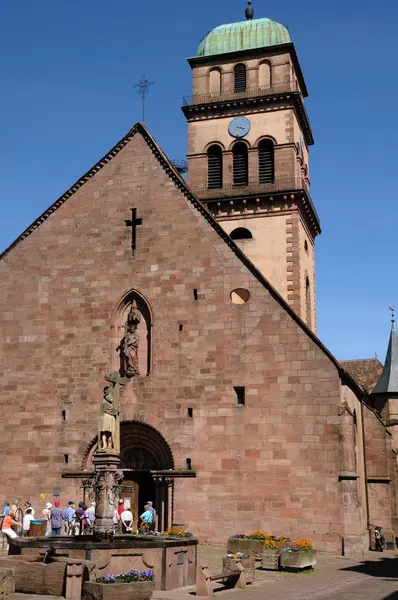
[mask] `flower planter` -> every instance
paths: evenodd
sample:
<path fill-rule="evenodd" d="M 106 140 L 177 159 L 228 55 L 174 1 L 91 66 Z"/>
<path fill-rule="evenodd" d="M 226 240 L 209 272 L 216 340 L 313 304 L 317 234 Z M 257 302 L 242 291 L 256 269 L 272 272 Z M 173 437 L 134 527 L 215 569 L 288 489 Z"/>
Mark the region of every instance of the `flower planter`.
<path fill-rule="evenodd" d="M 245 577 L 246 583 L 252 583 L 255 579 L 255 558 L 248 558 L 236 559 L 227 557 L 223 557 L 223 574 L 226 574 L 230 572 L 237 572 L 238 570 L 237 563 L 240 562 L 244 568 Z"/>
<path fill-rule="evenodd" d="M 229 537 L 227 545 L 227 552 L 233 554 L 238 552 L 249 555 L 250 558 L 254 558 L 256 560 L 262 560 L 263 551 L 264 547 L 264 540 L 260 539 L 250 539 Z"/>
<path fill-rule="evenodd" d="M 311 567 L 312 569 L 316 564 L 316 551 L 312 550 L 307 552 L 301 552 L 287 551 L 285 550 L 280 553 L 280 564 L 281 568 L 285 568 L 302 569 Z"/>
<path fill-rule="evenodd" d="M 272 570 L 279 571 L 279 563 L 280 549 L 277 548 L 273 549 L 269 548 L 264 548 L 262 558 L 262 569 Z"/>
<path fill-rule="evenodd" d="M 92 582 L 84 582 L 83 595 L 87 600 L 148 600 L 151 598 L 155 588 L 155 581 L 140 581 L 138 582 L 115 584 L 107 584 Z"/>

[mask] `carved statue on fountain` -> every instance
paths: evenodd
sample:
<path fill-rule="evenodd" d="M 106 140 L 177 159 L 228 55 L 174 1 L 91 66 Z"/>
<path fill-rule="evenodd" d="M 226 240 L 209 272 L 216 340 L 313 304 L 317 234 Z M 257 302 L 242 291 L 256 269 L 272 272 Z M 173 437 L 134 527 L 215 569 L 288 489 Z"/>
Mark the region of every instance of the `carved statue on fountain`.
<path fill-rule="evenodd" d="M 124 473 L 120 470 L 120 388 L 125 382 L 118 372 L 107 375 L 105 379 L 113 384 L 113 387 L 107 386 L 104 390 L 103 398 L 100 405 L 100 412 L 98 438 L 98 445 L 93 457 L 93 461 L 95 468 L 95 473 L 88 486 L 94 490 L 96 503 L 96 523 L 94 529 L 95 534 L 112 536 L 114 532 L 113 518 L 116 499 Z"/>
<path fill-rule="evenodd" d="M 98 452 L 118 453 L 118 447 L 119 427 L 119 408 L 115 402 L 113 389 L 109 387 L 104 387 L 104 393 L 100 408 L 100 417 L 98 441 Z"/>

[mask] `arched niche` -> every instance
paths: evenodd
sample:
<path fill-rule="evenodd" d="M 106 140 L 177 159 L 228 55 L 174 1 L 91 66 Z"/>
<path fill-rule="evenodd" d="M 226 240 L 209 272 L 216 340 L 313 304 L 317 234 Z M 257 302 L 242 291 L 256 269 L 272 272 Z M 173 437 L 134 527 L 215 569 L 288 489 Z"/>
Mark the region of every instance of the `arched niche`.
<path fill-rule="evenodd" d="M 149 470 L 162 470 L 174 468 L 174 459 L 170 447 L 162 435 L 154 428 L 144 423 L 136 421 L 127 421 L 121 423 L 121 452 L 122 468 L 126 469 Z"/>
<path fill-rule="evenodd" d="M 209 75 L 209 90 L 211 95 L 218 95 L 221 93 L 222 89 L 222 79 L 221 70 L 218 68 L 214 68 L 210 70 Z"/>
<path fill-rule="evenodd" d="M 120 425 L 120 455 L 123 469 L 143 471 L 144 470 L 165 470 L 174 468 L 174 458 L 170 447 L 166 440 L 156 429 L 151 426 L 139 421 L 122 421 Z M 82 468 L 88 471 L 93 470 L 93 457 L 97 447 L 97 436 L 90 443 L 87 448 L 82 463 Z"/>
<path fill-rule="evenodd" d="M 269 61 L 264 61 L 259 64 L 259 87 L 262 89 L 268 89 L 272 87 L 272 69 L 271 65 Z"/>
<path fill-rule="evenodd" d="M 112 370 L 118 371 L 124 377 L 148 376 L 152 368 L 152 337 L 153 321 L 151 308 L 145 297 L 136 290 L 130 290 L 122 299 L 117 308 L 112 329 Z"/>

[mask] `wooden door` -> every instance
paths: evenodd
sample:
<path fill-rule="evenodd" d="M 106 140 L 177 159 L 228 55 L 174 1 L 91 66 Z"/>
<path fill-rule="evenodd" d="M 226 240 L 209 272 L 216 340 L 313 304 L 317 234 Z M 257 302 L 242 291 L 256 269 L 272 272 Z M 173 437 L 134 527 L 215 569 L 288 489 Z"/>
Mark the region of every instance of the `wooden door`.
<path fill-rule="evenodd" d="M 125 502 L 126 507 L 126 500 L 130 505 L 130 510 L 133 515 L 133 530 L 134 532 L 137 525 L 138 527 L 139 513 L 138 515 L 139 485 L 137 482 L 129 480 L 124 480 L 122 484 L 123 486 L 127 486 L 133 488 L 131 491 L 123 490 L 121 495 Z"/>

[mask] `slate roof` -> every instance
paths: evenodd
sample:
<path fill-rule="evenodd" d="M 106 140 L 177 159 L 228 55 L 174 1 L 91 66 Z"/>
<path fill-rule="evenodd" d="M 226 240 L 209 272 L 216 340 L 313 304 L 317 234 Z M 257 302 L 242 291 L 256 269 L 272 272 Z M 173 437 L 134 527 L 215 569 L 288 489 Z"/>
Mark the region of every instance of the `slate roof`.
<path fill-rule="evenodd" d="M 372 393 L 375 394 L 398 394 L 398 337 L 393 320 L 390 336 L 384 367 L 381 375 Z"/>
<path fill-rule="evenodd" d="M 186 183 L 147 129 L 142 123 L 136 123 L 131 130 L 101 159 L 70 188 L 45 211 L 7 248 L 0 255 L 0 261 L 4 259 L 18 244 L 31 234 L 79 189 L 120 152 L 137 133 L 141 134 L 161 165 L 179 190 L 183 193 L 187 200 L 197 209 L 259 282 L 267 289 L 270 294 L 283 308 L 299 326 L 313 341 L 335 366 L 343 382 L 350 386 L 359 396 L 363 396 L 363 391 L 356 381 L 307 325 L 298 315 L 229 236 L 209 211 L 191 191 Z"/>
<path fill-rule="evenodd" d="M 376 385 L 383 371 L 383 365 L 378 358 L 372 358 L 370 359 L 359 359 L 339 361 L 343 368 L 347 371 L 360 387 L 365 389 L 369 393 L 371 393 Z"/>

